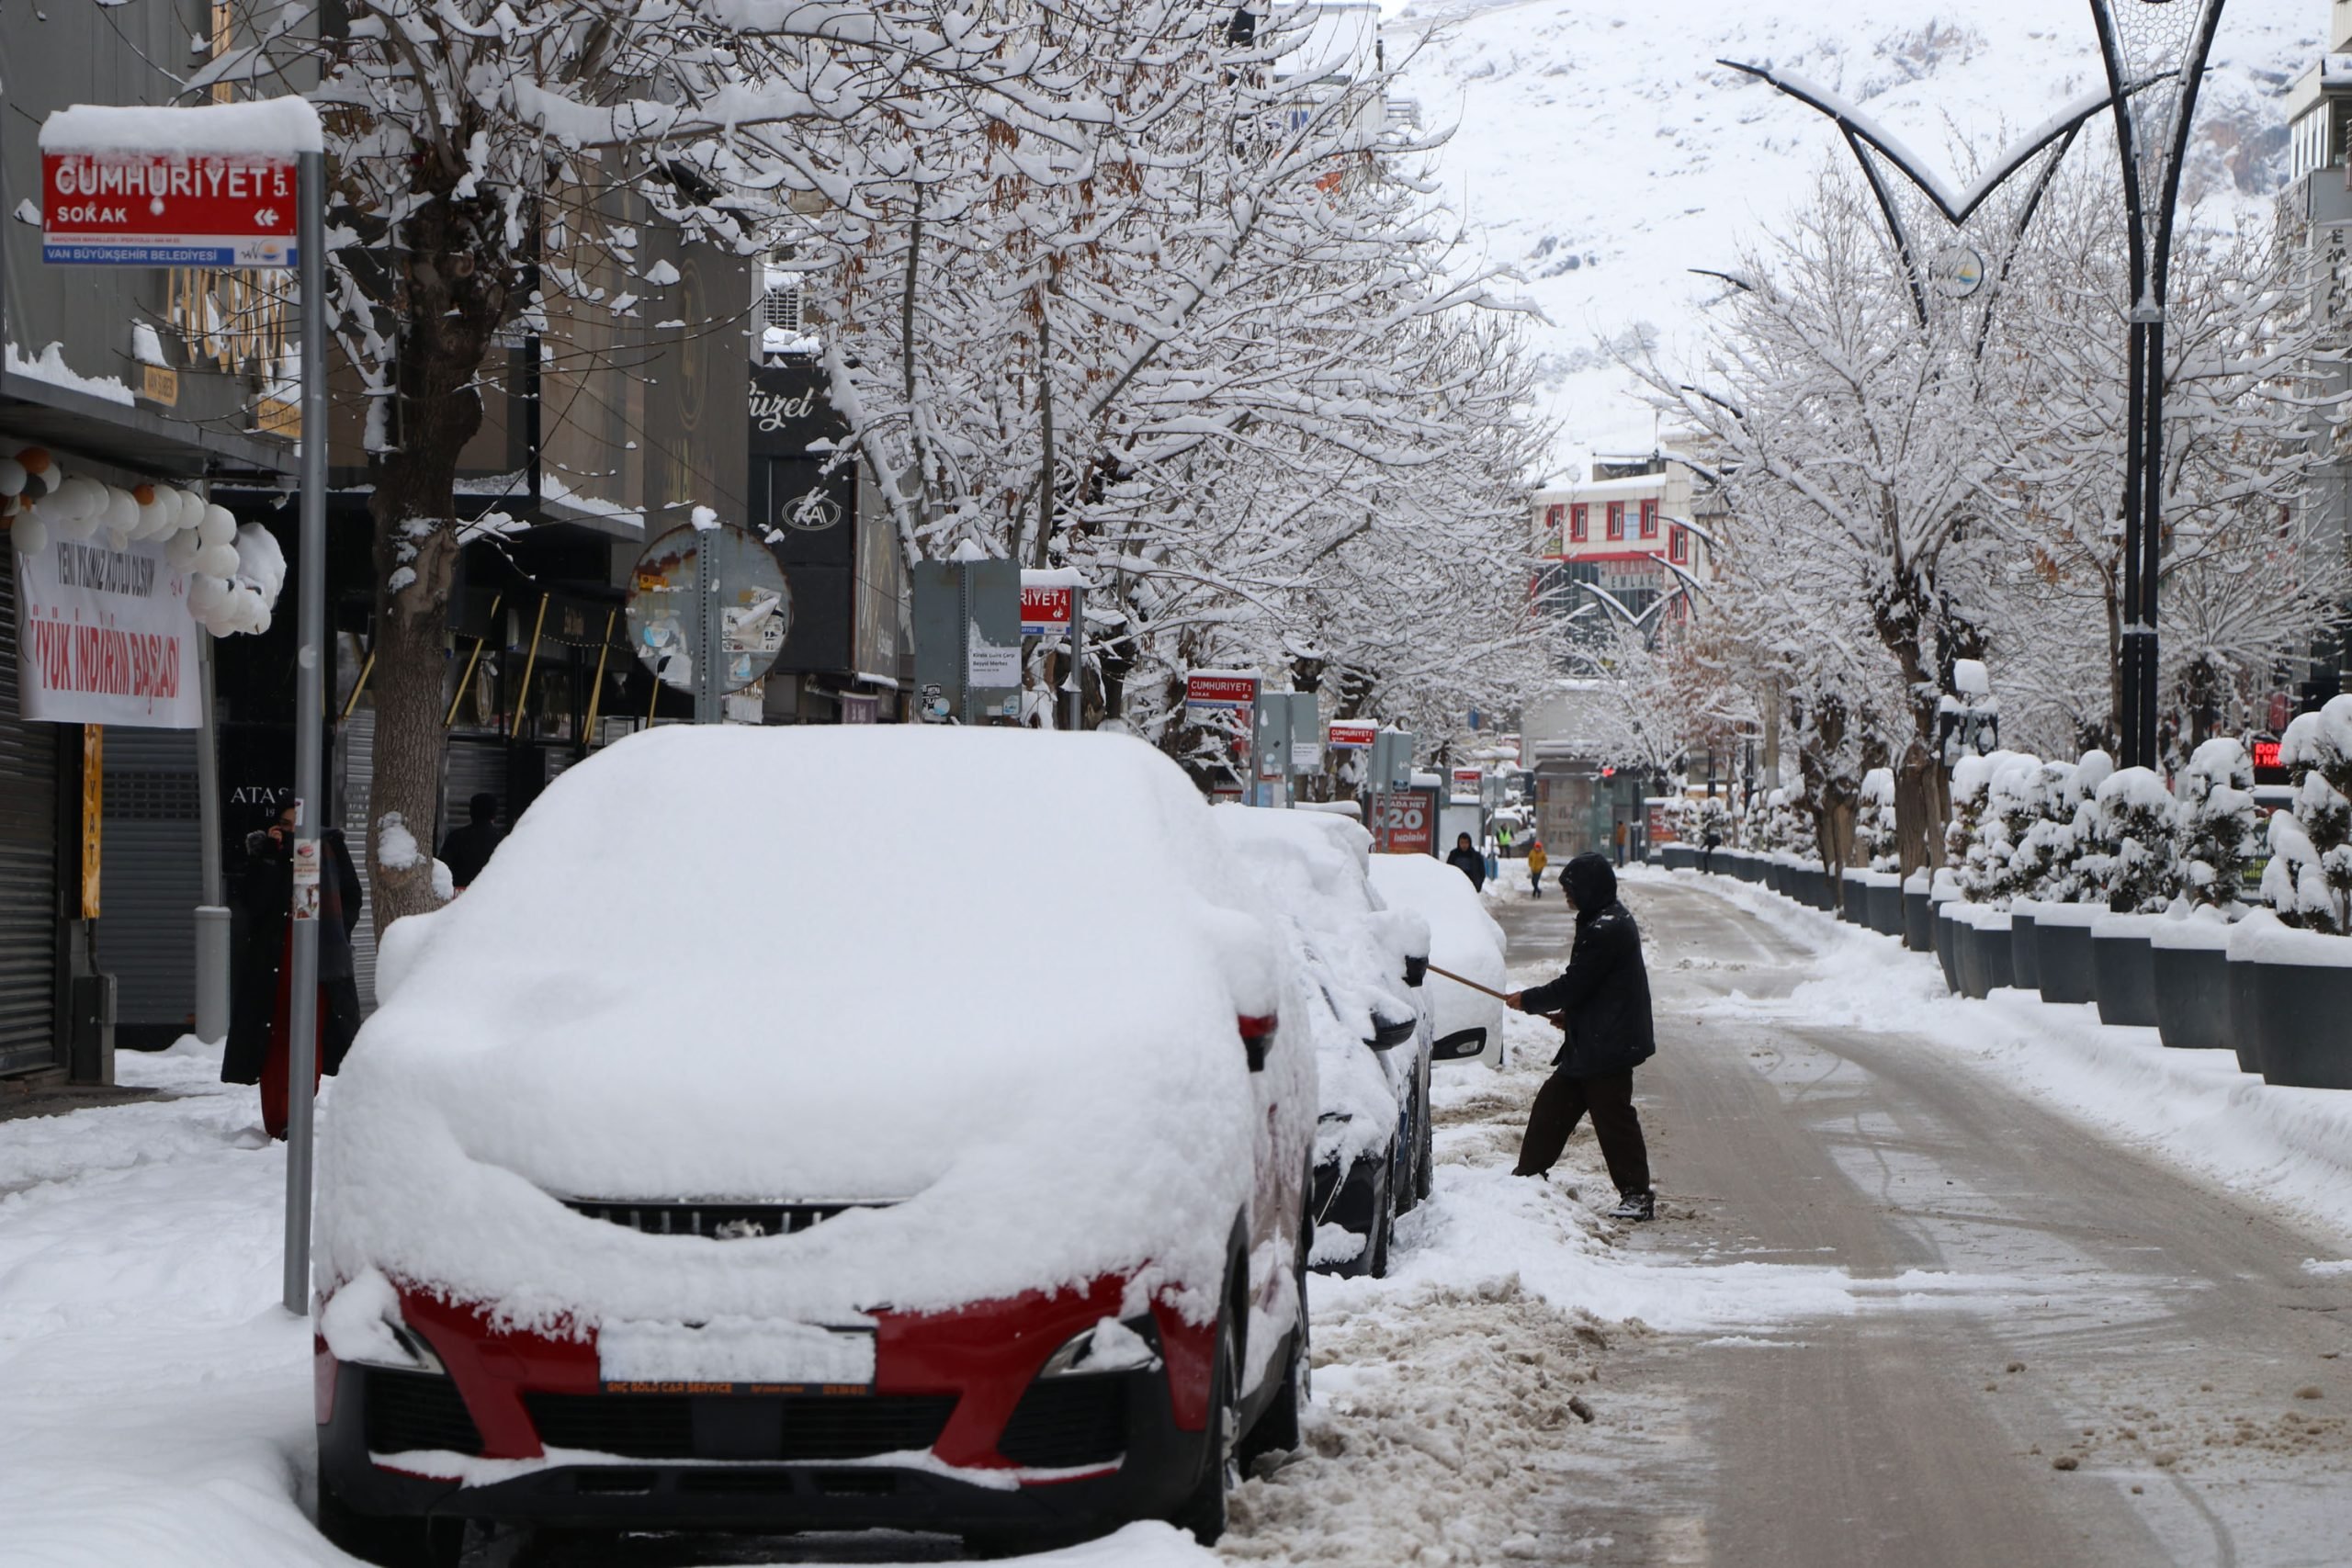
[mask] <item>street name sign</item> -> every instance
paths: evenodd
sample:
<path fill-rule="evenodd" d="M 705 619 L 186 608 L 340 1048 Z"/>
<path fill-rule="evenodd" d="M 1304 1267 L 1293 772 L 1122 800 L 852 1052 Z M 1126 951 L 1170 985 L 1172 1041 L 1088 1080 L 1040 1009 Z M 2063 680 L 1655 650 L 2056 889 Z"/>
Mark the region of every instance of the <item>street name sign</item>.
<path fill-rule="evenodd" d="M 298 99 L 184 108 L 75 106 L 51 115 L 40 129 L 43 261 L 50 264 L 218 267 L 295 268 L 299 260 L 298 152 L 317 151 L 319 132 L 311 107 Z"/>

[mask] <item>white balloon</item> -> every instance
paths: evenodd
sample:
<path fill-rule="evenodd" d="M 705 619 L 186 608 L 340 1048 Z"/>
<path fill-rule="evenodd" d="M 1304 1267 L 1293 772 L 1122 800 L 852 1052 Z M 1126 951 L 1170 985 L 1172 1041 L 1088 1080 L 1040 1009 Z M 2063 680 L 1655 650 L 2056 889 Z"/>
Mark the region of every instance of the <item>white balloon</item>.
<path fill-rule="evenodd" d="M 175 491 L 178 511 L 175 527 L 184 530 L 193 530 L 200 524 L 206 508 L 206 503 L 201 496 L 189 490 L 178 490 Z"/>
<path fill-rule="evenodd" d="M 85 540 L 93 536 L 102 525 L 105 513 L 101 508 L 75 512 L 70 515 L 51 519 L 61 537 L 72 540 Z"/>
<path fill-rule="evenodd" d="M 228 592 L 228 585 L 220 578 L 198 573 L 189 578 L 187 601 L 191 615 L 209 626 L 217 615 Z"/>
<path fill-rule="evenodd" d="M 107 506 L 102 516 L 103 526 L 117 534 L 128 536 L 139 525 L 139 511 L 137 502 L 129 491 L 114 487 L 107 487 Z"/>
<path fill-rule="evenodd" d="M 187 572 L 193 565 L 197 557 L 204 547 L 194 532 L 181 531 L 171 535 L 164 543 L 164 556 L 167 566 L 174 572 Z"/>
<path fill-rule="evenodd" d="M 126 548 L 130 540 L 130 536 L 117 528 L 106 525 L 98 530 L 99 541 L 109 551 L 120 551 Z"/>
<path fill-rule="evenodd" d="M 231 546 L 236 536 L 237 527 L 233 515 L 224 507 L 209 503 L 205 509 L 198 530 L 206 546 Z"/>
<path fill-rule="evenodd" d="M 209 575 L 225 580 L 236 576 L 241 564 L 233 546 L 227 545 L 207 545 L 199 551 L 195 563 L 195 570 Z"/>
<path fill-rule="evenodd" d="M 47 541 L 47 528 L 38 512 L 20 513 L 14 520 L 10 529 L 13 547 L 17 552 L 28 555 L 38 553 L 45 547 Z"/>
<path fill-rule="evenodd" d="M 76 522 L 100 509 L 107 501 L 105 487 L 85 476 L 72 476 L 63 479 L 52 496 L 43 503 L 54 524 L 68 524 Z"/>
<path fill-rule="evenodd" d="M 168 502 L 161 492 L 157 492 L 156 499 L 139 507 L 139 520 L 134 537 L 142 540 L 160 538 L 176 522 L 177 507 Z"/>

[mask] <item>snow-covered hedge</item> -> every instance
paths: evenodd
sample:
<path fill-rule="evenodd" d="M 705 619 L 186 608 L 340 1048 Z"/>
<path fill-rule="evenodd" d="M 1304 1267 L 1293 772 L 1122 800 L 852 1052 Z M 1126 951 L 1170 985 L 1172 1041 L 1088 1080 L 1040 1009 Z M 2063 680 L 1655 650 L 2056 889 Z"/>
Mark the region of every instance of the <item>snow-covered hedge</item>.
<path fill-rule="evenodd" d="M 2033 829 L 2040 824 L 2040 759 L 2020 752 L 1994 771 L 1988 780 L 1981 838 L 1986 889 L 1991 900 L 2005 905 L 2018 897 L 2035 896 L 2037 881 L 2032 873 L 2037 863 L 2028 848 Z"/>
<path fill-rule="evenodd" d="M 1868 871 L 1893 872 L 1899 868 L 1899 848 L 1894 801 L 1895 783 L 1891 768 L 1872 769 L 1864 775 L 1855 836 L 1855 854 Z"/>
<path fill-rule="evenodd" d="M 2280 761 L 2292 771 L 2295 791 L 2291 810 L 2274 813 L 2269 823 L 2270 863 L 2263 874 L 2262 892 L 2284 923 L 2309 931 L 2352 936 L 2352 694 L 2334 697 L 2321 712 L 2297 716 L 2281 738 Z"/>
<path fill-rule="evenodd" d="M 2128 913 L 2160 913 L 2179 889 L 2172 852 L 2175 826 L 2175 801 L 2160 775 L 2147 768 L 2132 767 L 2113 773 L 2098 787 L 2095 849 L 2107 903 L 2112 910 Z"/>
<path fill-rule="evenodd" d="M 2261 849 L 2251 761 L 2245 747 L 2235 739 L 2217 738 L 2199 745 L 2179 777 L 2177 807 L 2175 853 L 2182 894 L 2192 905 L 2217 909 L 2233 917 L 2243 910 L 2245 873 Z"/>
<path fill-rule="evenodd" d="M 1996 897 L 1996 845 L 1987 836 L 1993 824 L 1991 787 L 1994 780 L 2027 759 L 2015 752 L 1997 750 L 1989 754 L 1962 756 L 1953 770 L 1951 787 L 1951 815 L 1945 829 L 1945 859 L 1966 901 L 1984 902 Z"/>

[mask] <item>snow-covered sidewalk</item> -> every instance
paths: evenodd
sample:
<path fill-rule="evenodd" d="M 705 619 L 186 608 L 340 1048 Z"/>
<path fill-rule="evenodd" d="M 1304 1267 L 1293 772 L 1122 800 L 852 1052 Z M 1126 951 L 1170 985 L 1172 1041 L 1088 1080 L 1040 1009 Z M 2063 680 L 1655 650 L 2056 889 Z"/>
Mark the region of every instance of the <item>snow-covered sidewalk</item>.
<path fill-rule="evenodd" d="M 1981 1002 L 1951 995 L 1935 957 L 1745 883 L 1688 872 L 1642 871 L 1633 883 L 1663 876 L 1725 900 L 1814 952 L 1813 974 L 1785 997 L 1759 998 L 1736 994 L 1702 1010 L 1702 1016 L 1917 1035 L 2104 1135 L 2344 1241 L 2352 1252 L 2352 1092 L 2274 1087 L 2241 1070 L 2231 1052 L 2166 1049 L 2154 1029 L 2102 1025 L 2094 1004 L 2048 1004 L 2032 992 L 2003 987 Z"/>

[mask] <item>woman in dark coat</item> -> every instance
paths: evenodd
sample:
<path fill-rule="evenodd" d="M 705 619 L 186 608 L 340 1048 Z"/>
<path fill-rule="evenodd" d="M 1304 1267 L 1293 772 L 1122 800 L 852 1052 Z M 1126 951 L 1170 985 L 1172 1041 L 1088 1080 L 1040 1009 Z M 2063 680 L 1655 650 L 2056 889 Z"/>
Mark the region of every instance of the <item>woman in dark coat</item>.
<path fill-rule="evenodd" d="M 1626 1220 L 1650 1220 L 1656 1212 L 1645 1144 L 1632 1097 L 1633 1069 L 1655 1053 L 1654 1021 L 1638 929 L 1629 910 L 1618 900 L 1615 874 L 1607 857 L 1588 852 L 1570 860 L 1560 880 L 1578 915 L 1568 970 L 1550 984 L 1510 995 L 1508 1004 L 1523 1012 L 1555 1015 L 1566 1035 L 1552 1075 L 1537 1093 L 1514 1173 L 1540 1176 L 1557 1162 L 1577 1122 L 1589 1111 L 1620 1201 L 1612 1214 Z"/>
<path fill-rule="evenodd" d="M 1467 832 L 1457 834 L 1457 846 L 1447 857 L 1447 863 L 1462 872 L 1471 882 L 1475 889 L 1482 889 L 1486 875 L 1485 857 L 1474 847 Z"/>
<path fill-rule="evenodd" d="M 290 999 L 288 993 L 291 944 L 293 809 L 288 807 L 271 826 L 248 837 L 246 863 L 236 895 L 245 935 L 232 976 L 231 1027 L 221 1071 L 224 1082 L 261 1084 L 265 1126 L 272 1136 L 283 1136 L 287 1122 Z M 365 889 L 340 829 L 322 834 L 317 945 L 319 1070 L 336 1072 L 360 1024 L 352 938 L 362 913 Z"/>

